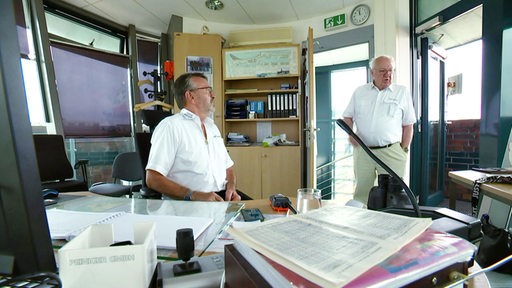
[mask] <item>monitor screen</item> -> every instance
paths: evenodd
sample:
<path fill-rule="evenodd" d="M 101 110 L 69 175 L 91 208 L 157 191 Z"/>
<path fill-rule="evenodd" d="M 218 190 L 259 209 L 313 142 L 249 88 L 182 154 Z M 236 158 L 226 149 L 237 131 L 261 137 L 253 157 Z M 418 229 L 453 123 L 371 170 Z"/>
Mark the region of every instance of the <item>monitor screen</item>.
<path fill-rule="evenodd" d="M 1 153 L 0 162 L 0 275 L 15 276 L 45 272 L 56 272 L 57 268 L 49 232 L 41 189 L 26 101 L 21 75 L 20 54 L 14 17 L 13 1 L 0 1 L 0 40 L 0 73 L 0 149 Z"/>

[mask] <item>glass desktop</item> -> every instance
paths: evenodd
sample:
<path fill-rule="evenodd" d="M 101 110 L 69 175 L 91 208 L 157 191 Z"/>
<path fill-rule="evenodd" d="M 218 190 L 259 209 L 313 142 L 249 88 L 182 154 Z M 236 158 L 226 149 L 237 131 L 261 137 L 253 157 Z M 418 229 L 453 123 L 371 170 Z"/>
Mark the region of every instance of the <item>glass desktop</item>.
<path fill-rule="evenodd" d="M 47 206 L 47 209 L 60 209 L 76 211 L 93 212 L 123 212 L 139 214 L 202 217 L 213 218 L 213 223 L 195 240 L 195 256 L 201 256 L 208 248 L 229 226 L 239 214 L 244 205 L 242 202 L 212 202 L 190 201 L 149 199 L 98 196 L 85 196 L 81 197 L 69 195 L 73 193 L 64 193 L 59 196 L 58 204 Z M 175 250 L 163 249 L 159 248 L 157 252 L 158 260 L 177 260 L 177 255 Z M 61 247 L 67 242 L 62 240 L 52 240 L 55 250 Z"/>

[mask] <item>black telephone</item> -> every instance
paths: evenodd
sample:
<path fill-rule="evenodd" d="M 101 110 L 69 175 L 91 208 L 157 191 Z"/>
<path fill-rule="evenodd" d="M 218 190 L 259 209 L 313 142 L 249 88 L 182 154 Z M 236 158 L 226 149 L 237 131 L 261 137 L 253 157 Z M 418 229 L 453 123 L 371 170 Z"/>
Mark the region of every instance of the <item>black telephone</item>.
<path fill-rule="evenodd" d="M 256 208 L 252 208 L 250 209 L 242 209 L 241 212 L 245 222 L 260 221 L 264 221 L 264 217 L 260 209 Z"/>

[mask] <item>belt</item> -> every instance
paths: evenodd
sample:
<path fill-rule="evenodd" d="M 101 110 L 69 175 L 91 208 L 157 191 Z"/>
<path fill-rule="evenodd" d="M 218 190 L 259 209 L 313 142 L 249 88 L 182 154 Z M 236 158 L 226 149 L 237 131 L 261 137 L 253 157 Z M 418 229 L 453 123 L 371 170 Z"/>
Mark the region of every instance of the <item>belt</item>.
<path fill-rule="evenodd" d="M 367 148 L 371 149 L 375 149 L 373 150 L 379 149 L 388 148 L 397 143 L 393 143 L 391 144 L 390 144 L 382 146 L 370 146 Z"/>

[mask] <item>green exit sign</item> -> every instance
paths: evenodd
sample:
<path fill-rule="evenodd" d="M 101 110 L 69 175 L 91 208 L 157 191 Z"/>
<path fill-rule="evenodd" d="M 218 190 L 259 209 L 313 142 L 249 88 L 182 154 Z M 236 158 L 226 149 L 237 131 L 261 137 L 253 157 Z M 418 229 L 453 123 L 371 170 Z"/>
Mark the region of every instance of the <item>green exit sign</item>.
<path fill-rule="evenodd" d="M 346 14 L 344 13 L 341 14 L 329 17 L 324 19 L 324 29 L 326 30 L 342 26 L 346 24 Z"/>

